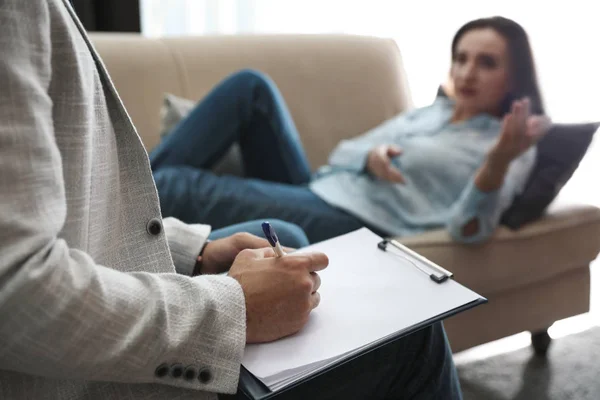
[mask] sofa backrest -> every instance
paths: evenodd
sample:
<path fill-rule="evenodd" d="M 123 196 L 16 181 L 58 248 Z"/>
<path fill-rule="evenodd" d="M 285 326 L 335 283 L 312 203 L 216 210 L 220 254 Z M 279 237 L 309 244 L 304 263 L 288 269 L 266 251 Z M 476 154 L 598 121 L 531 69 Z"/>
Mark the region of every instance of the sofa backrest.
<path fill-rule="evenodd" d="M 253 68 L 268 74 L 278 86 L 288 104 L 313 168 L 325 163 L 332 148 L 342 139 L 360 134 L 402 111 L 412 106 L 400 53 L 394 41 L 389 39 L 349 35 L 252 35 L 163 38 L 147 38 L 136 34 L 92 33 L 91 37 L 148 151 L 159 142 L 160 110 L 165 92 L 196 101 L 200 99 L 217 83 L 227 75 L 244 68 Z"/>

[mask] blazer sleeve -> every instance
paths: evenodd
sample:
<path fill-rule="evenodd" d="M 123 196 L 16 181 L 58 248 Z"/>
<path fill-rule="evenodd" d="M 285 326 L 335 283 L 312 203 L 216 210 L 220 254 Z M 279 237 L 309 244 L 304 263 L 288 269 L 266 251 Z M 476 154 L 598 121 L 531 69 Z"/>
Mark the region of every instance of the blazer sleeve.
<path fill-rule="evenodd" d="M 51 81 L 49 5 L 45 0 L 0 0 L 0 83 L 0 219 L 0 369 L 60 379 L 163 384 L 191 389 L 231 393 L 236 391 L 245 340 L 245 301 L 240 285 L 232 278 L 220 276 L 192 278 L 174 273 L 155 274 L 143 272 L 123 273 L 98 264 L 86 253 L 74 248 L 58 237 L 66 219 L 66 201 L 61 158 L 53 130 L 52 101 L 47 90 Z M 162 364 L 169 368 L 175 364 L 194 367 L 196 371 L 205 368 L 204 379 L 177 379 L 155 373 Z"/>

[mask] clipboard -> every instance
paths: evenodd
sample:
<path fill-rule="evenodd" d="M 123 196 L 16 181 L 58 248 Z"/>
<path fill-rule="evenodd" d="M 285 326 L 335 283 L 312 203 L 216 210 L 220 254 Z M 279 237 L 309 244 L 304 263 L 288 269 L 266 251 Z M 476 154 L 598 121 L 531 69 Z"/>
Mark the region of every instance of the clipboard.
<path fill-rule="evenodd" d="M 404 337 L 442 320 L 480 305 L 487 303 L 487 299 L 478 295 L 474 300 L 415 323 L 401 330 L 396 331 L 391 334 L 359 348 L 352 352 L 340 357 L 302 378 L 276 390 L 272 390 L 248 369 L 242 365 L 240 375 L 240 379 L 238 387 L 238 397 L 241 393 L 248 400 L 260 400 L 275 399 L 282 394 L 289 392 L 302 385 L 310 384 L 314 379 L 327 373 L 372 351 L 388 345 Z M 375 250 L 371 254 L 376 255 L 383 251 L 388 254 L 393 255 L 392 251 L 398 250 L 406 261 L 415 267 L 409 267 L 406 263 L 406 272 L 412 274 L 413 279 L 419 279 L 422 284 L 427 281 L 425 277 L 421 278 L 415 278 L 424 274 L 430 275 L 428 281 L 434 281 L 436 286 L 442 288 L 450 284 L 453 276 L 451 272 L 442 268 L 402 245 L 391 240 L 384 240 L 370 242 Z M 421 272 L 414 272 L 415 268 Z M 457 284 L 453 283 L 449 288 Z"/>

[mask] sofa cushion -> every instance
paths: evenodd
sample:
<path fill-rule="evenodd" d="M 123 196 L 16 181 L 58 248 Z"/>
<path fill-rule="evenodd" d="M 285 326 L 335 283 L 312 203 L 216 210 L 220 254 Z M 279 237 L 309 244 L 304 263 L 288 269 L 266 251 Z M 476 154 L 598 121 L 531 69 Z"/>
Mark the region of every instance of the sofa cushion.
<path fill-rule="evenodd" d="M 491 240 L 481 245 L 465 245 L 454 242 L 445 230 L 438 230 L 411 237 L 397 238 L 400 242 L 454 273 L 457 281 L 485 296 L 511 289 L 512 290 L 580 268 L 595 259 L 600 250 L 600 209 L 593 206 L 559 204 L 555 203 L 550 209 L 549 213 L 538 221 L 515 231 L 503 227 L 499 228 Z"/>

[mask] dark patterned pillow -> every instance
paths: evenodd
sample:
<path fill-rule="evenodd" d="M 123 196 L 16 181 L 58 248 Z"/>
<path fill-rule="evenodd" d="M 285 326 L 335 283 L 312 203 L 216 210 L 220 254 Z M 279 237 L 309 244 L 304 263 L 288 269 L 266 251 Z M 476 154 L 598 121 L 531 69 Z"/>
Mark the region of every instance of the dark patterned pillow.
<path fill-rule="evenodd" d="M 595 133 L 600 128 L 600 123 L 589 123 L 585 124 L 553 124 L 549 132 L 537 145 L 537 158 L 523 192 L 515 198 L 511 206 L 504 213 L 501 219 L 502 224 L 512 229 L 517 229 L 541 217 L 547 208 L 574 173 L 587 151 Z"/>

